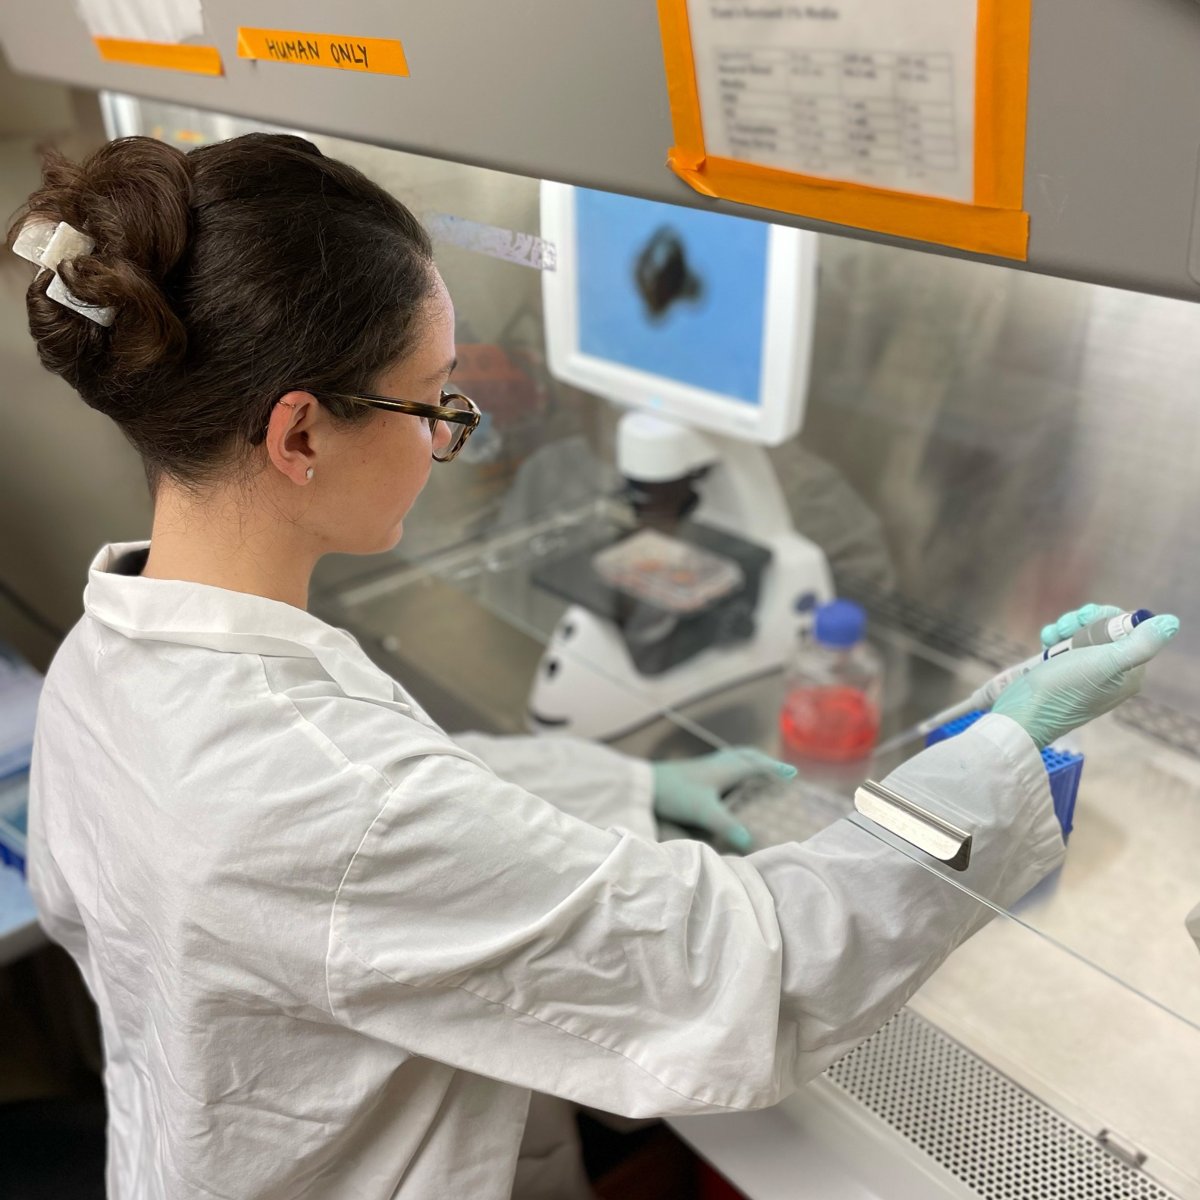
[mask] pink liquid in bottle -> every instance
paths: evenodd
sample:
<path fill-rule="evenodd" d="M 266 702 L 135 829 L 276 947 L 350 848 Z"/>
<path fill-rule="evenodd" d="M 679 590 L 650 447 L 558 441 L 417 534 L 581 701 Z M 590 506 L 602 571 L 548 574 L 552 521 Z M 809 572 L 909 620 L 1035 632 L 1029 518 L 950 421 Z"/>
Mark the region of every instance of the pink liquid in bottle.
<path fill-rule="evenodd" d="M 785 692 L 779 719 L 785 753 L 792 758 L 831 762 L 848 762 L 866 757 L 875 745 L 879 734 L 882 691 L 882 663 L 876 651 L 865 641 L 866 615 L 860 605 L 840 598 L 816 608 L 810 637 L 800 643 L 786 675 Z"/>
<path fill-rule="evenodd" d="M 880 720 L 878 708 L 862 690 L 847 685 L 820 687 L 795 687 L 787 695 L 780 710 L 780 725 L 784 744 L 789 754 L 820 761 L 840 762 L 856 760 L 867 756 L 877 742 Z"/>

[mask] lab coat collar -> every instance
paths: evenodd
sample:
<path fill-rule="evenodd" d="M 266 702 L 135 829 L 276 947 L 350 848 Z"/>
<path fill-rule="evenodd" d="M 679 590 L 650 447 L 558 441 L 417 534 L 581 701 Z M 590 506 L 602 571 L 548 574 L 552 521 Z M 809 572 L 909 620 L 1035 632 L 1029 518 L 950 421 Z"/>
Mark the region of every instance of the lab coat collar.
<path fill-rule="evenodd" d="M 259 596 L 191 582 L 153 579 L 117 573 L 120 559 L 148 548 L 149 541 L 105 545 L 92 562 L 83 602 L 89 616 L 127 637 L 203 647 L 228 652 L 315 659 L 346 694 L 379 701 L 394 700 L 392 680 L 370 661 L 352 636 L 291 605 Z"/>

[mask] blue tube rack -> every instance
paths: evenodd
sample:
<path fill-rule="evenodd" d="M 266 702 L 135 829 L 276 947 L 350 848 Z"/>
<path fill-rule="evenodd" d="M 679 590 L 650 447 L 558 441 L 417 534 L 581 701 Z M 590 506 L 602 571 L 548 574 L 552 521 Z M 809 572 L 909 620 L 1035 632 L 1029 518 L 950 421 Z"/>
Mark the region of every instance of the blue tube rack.
<path fill-rule="evenodd" d="M 1046 768 L 1055 814 L 1060 824 L 1064 838 L 1071 833 L 1076 800 L 1084 762 L 1084 755 L 1051 746 L 1042 751 L 1042 758 Z M 926 747 L 943 741 L 964 731 L 986 714 L 983 710 L 977 710 L 947 723 L 930 732 L 926 737 Z"/>

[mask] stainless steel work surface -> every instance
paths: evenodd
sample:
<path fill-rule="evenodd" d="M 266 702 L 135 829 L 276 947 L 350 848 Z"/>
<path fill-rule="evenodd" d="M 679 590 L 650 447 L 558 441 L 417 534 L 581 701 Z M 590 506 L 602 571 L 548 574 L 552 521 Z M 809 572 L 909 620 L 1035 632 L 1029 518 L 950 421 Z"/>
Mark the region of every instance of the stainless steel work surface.
<path fill-rule="evenodd" d="M 317 0 L 204 0 L 205 37 L 221 51 L 225 73 L 215 78 L 103 62 L 70 0 L 0 7 L 0 41 L 14 70 L 87 87 L 127 92 L 480 165 L 759 218 L 774 214 L 700 197 L 664 165 L 672 135 L 656 6 L 646 0 L 593 4 L 531 0 L 516 6 L 465 0 L 399 7 L 389 0 L 344 0 L 334 15 Z M 1200 7 L 1192 0 L 1039 0 L 1033 5 L 1024 197 L 1031 220 L 1029 266 L 1038 271 L 1193 298 L 1200 288 L 1190 272 L 1200 135 Z M 400 38 L 412 73 L 404 78 L 239 60 L 236 39 L 238 25 Z M 855 234 L 850 227 L 781 219 L 826 231 Z"/>
<path fill-rule="evenodd" d="M 1163 1162 L 1136 1167 L 1128 1158 L 1129 1148 L 1111 1129 L 1101 1137 L 1073 1122 L 908 1007 L 820 1077 L 768 1111 L 673 1118 L 670 1124 L 752 1200 L 1119 1200 L 1171 1200 L 1196 1196 L 1196 1183 L 1178 1176 L 1165 1183 Z"/>
<path fill-rule="evenodd" d="M 1150 1156 L 1163 1180 L 1200 1180 L 1200 1086 L 1200 958 L 1182 922 L 1197 897 L 1196 851 L 1200 844 L 1200 765 L 1110 716 L 1078 734 L 1086 762 L 1066 864 L 1007 915 L 994 921 L 952 957 L 912 1001 L 915 1009 L 1085 1130 L 1114 1129 Z M 387 571 L 322 599 L 326 615 L 351 629 L 447 728 L 523 733 L 528 687 L 562 605 L 529 584 L 529 566 L 515 550 L 531 542 L 514 534 L 498 549 L 465 548 L 431 562 Z M 700 752 L 715 744 L 752 744 L 778 754 L 777 714 L 783 683 L 773 674 L 687 706 L 618 740 L 617 747 L 640 757 L 663 758 Z M 878 623 L 873 634 L 889 665 L 884 738 L 957 697 L 986 672 L 982 664 L 948 657 Z M 806 770 L 805 777 L 826 795 L 847 797 L 868 768 L 878 777 L 916 747 L 909 745 L 882 762 Z"/>

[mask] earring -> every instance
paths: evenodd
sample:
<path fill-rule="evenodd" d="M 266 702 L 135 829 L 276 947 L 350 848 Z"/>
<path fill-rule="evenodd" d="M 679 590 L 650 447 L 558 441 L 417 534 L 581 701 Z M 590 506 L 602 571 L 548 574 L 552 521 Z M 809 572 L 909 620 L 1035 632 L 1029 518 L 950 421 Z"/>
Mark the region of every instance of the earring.
<path fill-rule="evenodd" d="M 314 467 L 309 467 L 306 472 L 306 479 L 311 480 L 314 475 Z"/>

